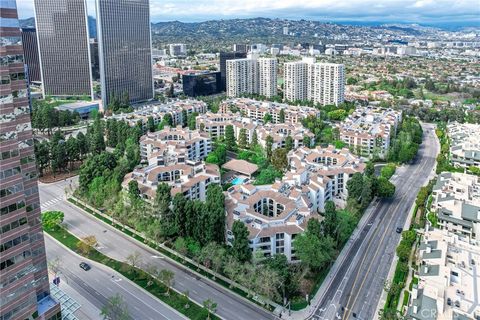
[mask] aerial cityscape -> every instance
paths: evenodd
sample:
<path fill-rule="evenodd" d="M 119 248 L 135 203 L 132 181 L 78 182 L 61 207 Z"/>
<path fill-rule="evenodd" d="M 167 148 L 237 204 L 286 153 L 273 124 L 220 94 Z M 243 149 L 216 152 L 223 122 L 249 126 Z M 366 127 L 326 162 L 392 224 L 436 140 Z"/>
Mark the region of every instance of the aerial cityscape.
<path fill-rule="evenodd" d="M 260 320 L 264 319 L 317 320 L 480 320 L 480 149 L 480 3 L 476 0 L 390 0 L 242 1 L 212 0 L 0 0 L 0 320 L 130 320 L 184 319 Z"/>

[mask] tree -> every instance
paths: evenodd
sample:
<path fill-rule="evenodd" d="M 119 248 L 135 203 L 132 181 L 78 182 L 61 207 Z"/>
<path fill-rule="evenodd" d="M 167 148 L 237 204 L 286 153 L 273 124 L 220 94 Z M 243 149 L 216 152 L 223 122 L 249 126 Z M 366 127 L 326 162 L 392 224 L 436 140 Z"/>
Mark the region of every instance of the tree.
<path fill-rule="evenodd" d="M 43 213 L 42 214 L 41 218 L 43 227 L 47 230 L 54 230 L 57 226 L 63 222 L 64 218 L 64 213 L 60 211 L 47 211 Z"/>
<path fill-rule="evenodd" d="M 49 259 L 47 265 L 48 265 L 48 269 L 53 273 L 55 278 L 56 278 L 62 267 L 63 263 L 60 257 L 59 258 L 58 256 L 53 259 Z"/>
<path fill-rule="evenodd" d="M 296 254 L 303 263 L 313 270 L 318 270 L 326 266 L 333 259 L 335 254 L 334 247 L 334 242 L 331 237 L 322 235 L 320 223 L 315 219 L 310 219 L 307 225 L 307 230 L 302 234 L 296 237 L 294 241 L 294 247 L 296 251 Z"/>
<path fill-rule="evenodd" d="M 289 135 L 288 135 L 285 140 L 285 149 L 288 151 L 292 150 L 294 146 L 294 142 L 292 137 Z"/>
<path fill-rule="evenodd" d="M 208 314 L 207 319 L 210 320 L 211 314 L 216 312 L 217 307 L 217 303 L 210 299 L 208 299 L 203 302 L 203 304 L 205 309 L 207 310 Z"/>
<path fill-rule="evenodd" d="M 227 150 L 235 150 L 236 146 L 236 142 L 235 138 L 234 129 L 232 125 L 227 125 L 225 129 L 225 145 L 226 143 Z"/>
<path fill-rule="evenodd" d="M 272 157 L 272 149 L 274 140 L 273 139 L 269 134 L 266 138 L 266 156 L 268 161 L 270 162 Z"/>
<path fill-rule="evenodd" d="M 132 318 L 129 313 L 128 308 L 126 303 L 121 295 L 117 293 L 116 295 L 109 298 L 106 304 L 102 307 L 100 315 L 102 316 L 104 320 L 128 320 Z"/>
<path fill-rule="evenodd" d="M 165 269 L 164 269 L 159 272 L 159 279 L 167 288 L 167 289 L 166 295 L 170 295 L 169 294 L 170 289 L 173 284 L 174 277 L 175 275 L 173 271 Z"/>
<path fill-rule="evenodd" d="M 136 274 L 136 270 L 141 262 L 142 260 L 141 254 L 137 251 L 134 251 L 134 252 L 126 257 L 126 262 L 130 267 L 130 271 L 134 274 Z"/>
<path fill-rule="evenodd" d="M 47 168 L 50 162 L 50 148 L 48 140 L 43 142 L 35 143 L 34 146 L 34 152 L 40 175 L 43 175 L 44 170 Z"/>
<path fill-rule="evenodd" d="M 347 184 L 347 188 L 349 197 L 350 197 L 357 200 L 359 199 L 362 193 L 363 187 L 363 176 L 362 174 L 357 172 L 358 173 L 354 173 L 352 177 L 348 180 Z"/>
<path fill-rule="evenodd" d="M 232 254 L 234 258 L 241 262 L 246 262 L 251 260 L 252 253 L 249 246 L 249 242 L 248 238 L 249 236 L 249 232 L 247 228 L 243 222 L 235 220 L 232 227 L 232 230 L 234 237 L 232 249 Z"/>
<path fill-rule="evenodd" d="M 288 166 L 288 161 L 287 156 L 288 152 L 287 149 L 283 148 L 278 148 L 273 151 L 271 162 L 272 164 L 277 170 L 282 171 L 286 170 Z"/>
<path fill-rule="evenodd" d="M 239 133 L 238 146 L 243 149 L 245 149 L 246 148 L 248 143 L 247 139 L 247 135 L 246 130 L 245 128 L 241 128 Z"/>
<path fill-rule="evenodd" d="M 266 113 L 263 118 L 264 125 L 265 124 L 266 124 L 270 122 L 272 122 L 273 119 L 271 114 Z"/>
<path fill-rule="evenodd" d="M 306 147 L 310 148 L 312 144 L 311 141 L 310 137 L 308 136 L 304 136 L 303 139 L 303 145 Z"/>
<path fill-rule="evenodd" d="M 77 242 L 77 248 L 83 256 L 88 256 L 97 244 L 97 241 L 95 236 L 94 235 L 90 235 L 90 236 L 83 237 L 82 239 Z"/>
<path fill-rule="evenodd" d="M 154 120 L 152 116 L 149 116 L 147 119 L 147 125 L 148 131 L 153 132 L 155 131 L 155 127 Z"/>
<path fill-rule="evenodd" d="M 375 176 L 375 170 L 373 162 L 369 161 L 368 161 L 365 168 L 364 175 L 368 177 L 372 177 Z"/>
<path fill-rule="evenodd" d="M 256 130 L 255 130 L 252 135 L 252 138 L 250 146 L 251 148 L 255 148 L 258 144 L 258 136 Z"/>
<path fill-rule="evenodd" d="M 128 193 L 131 199 L 138 199 L 140 195 L 140 191 L 138 186 L 138 182 L 135 180 L 131 180 L 128 184 Z"/>
<path fill-rule="evenodd" d="M 279 113 L 279 122 L 281 123 L 285 123 L 285 113 L 284 109 L 281 109 Z"/>
<path fill-rule="evenodd" d="M 187 236 L 186 223 L 187 225 L 187 215 L 186 208 L 187 200 L 183 194 L 184 193 L 177 193 L 174 197 L 172 204 L 173 216 L 174 214 L 176 228 L 180 237 L 184 237 Z"/>
<path fill-rule="evenodd" d="M 394 196 L 395 190 L 396 189 L 394 184 L 390 182 L 387 178 L 383 177 L 379 177 L 377 180 L 377 195 L 380 197 L 385 198 L 389 198 Z"/>
<path fill-rule="evenodd" d="M 336 239 L 337 235 L 337 231 L 338 223 L 337 214 L 334 202 L 332 201 L 327 201 L 325 205 L 325 218 L 323 222 L 323 224 L 324 234 Z"/>
<path fill-rule="evenodd" d="M 165 96 L 171 98 L 172 96 L 173 98 L 175 94 L 174 93 L 174 85 L 175 84 L 171 83 L 168 89 L 168 90 L 165 91 Z"/>

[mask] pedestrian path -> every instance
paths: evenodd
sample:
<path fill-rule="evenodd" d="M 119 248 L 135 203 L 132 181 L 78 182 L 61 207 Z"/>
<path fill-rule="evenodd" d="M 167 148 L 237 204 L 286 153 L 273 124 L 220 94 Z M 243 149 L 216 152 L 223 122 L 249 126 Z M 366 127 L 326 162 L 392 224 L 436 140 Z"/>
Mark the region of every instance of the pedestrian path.
<path fill-rule="evenodd" d="M 41 203 L 41 210 L 42 212 L 45 211 L 60 201 L 61 201 L 65 198 L 63 196 L 59 196 L 57 197 L 52 199 L 48 201 Z"/>

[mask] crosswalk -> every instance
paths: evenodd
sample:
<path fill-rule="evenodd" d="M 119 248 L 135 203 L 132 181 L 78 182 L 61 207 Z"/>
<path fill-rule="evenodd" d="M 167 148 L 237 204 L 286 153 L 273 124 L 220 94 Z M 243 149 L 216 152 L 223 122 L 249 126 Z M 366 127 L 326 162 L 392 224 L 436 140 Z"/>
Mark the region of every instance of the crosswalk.
<path fill-rule="evenodd" d="M 52 199 L 48 201 L 41 203 L 41 210 L 42 212 L 45 211 L 60 201 L 64 199 L 64 197 L 63 196 L 59 196 L 57 197 Z"/>

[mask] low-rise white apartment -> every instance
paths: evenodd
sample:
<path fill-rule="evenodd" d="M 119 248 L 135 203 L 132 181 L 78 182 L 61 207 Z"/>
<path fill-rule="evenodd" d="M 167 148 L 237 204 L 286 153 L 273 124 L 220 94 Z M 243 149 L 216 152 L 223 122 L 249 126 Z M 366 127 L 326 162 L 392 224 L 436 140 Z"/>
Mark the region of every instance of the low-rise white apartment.
<path fill-rule="evenodd" d="M 343 121 L 338 124 L 340 135 L 340 139 L 354 152 L 359 155 L 366 156 L 371 156 L 375 154 L 381 157 L 385 157 L 390 145 L 390 139 L 396 132 L 398 125 L 401 121 L 403 114 L 399 111 L 378 107 L 369 106 L 358 108 Z"/>
<path fill-rule="evenodd" d="M 267 97 L 272 97 L 277 95 L 277 58 L 258 58 L 258 55 L 254 54 L 249 54 L 247 58 L 242 59 L 226 60 L 226 92 L 228 97 L 238 97 L 244 94 L 258 94 Z"/>
<path fill-rule="evenodd" d="M 414 284 L 408 305 L 406 318 L 419 320 L 432 319 L 444 320 L 475 319 L 480 318 L 480 302 L 478 298 L 480 294 L 480 274 L 479 270 L 480 256 L 480 250 L 478 246 L 470 244 L 467 240 L 445 230 L 431 228 L 425 231 L 416 256 L 418 268 L 415 275 L 419 279 L 418 284 Z"/>
<path fill-rule="evenodd" d="M 257 121 L 243 117 L 239 114 L 234 114 L 230 112 L 226 113 L 212 113 L 208 112 L 196 117 L 196 125 L 198 130 L 206 133 L 213 138 L 220 138 L 225 136 L 226 127 L 230 125 L 233 127 L 235 136 L 238 142 L 242 129 L 245 132 L 248 145 L 252 142 L 255 132 L 257 135 L 257 141 L 262 147 L 266 147 L 266 141 L 268 136 L 272 137 L 273 141 L 272 149 L 283 148 L 286 146 L 288 136 L 292 138 L 293 149 L 304 145 L 304 138 L 307 137 L 310 139 L 310 146 L 315 145 L 315 135 L 309 130 L 305 128 L 299 123 L 269 123 L 265 124 L 261 121 Z"/>
<path fill-rule="evenodd" d="M 163 130 L 155 133 L 149 133 L 140 140 L 142 161 L 148 163 L 143 167 L 135 168 L 133 172 L 126 175 L 122 184 L 123 188 L 128 188 L 128 183 L 133 180 L 137 181 L 142 197 L 149 201 L 153 201 L 159 183 L 166 183 L 171 186 L 171 194 L 183 193 L 188 199 L 205 201 L 206 197 L 206 188 L 212 183 L 220 183 L 220 172 L 218 166 L 210 164 L 205 164 L 202 160 L 212 149 L 210 138 L 204 136 L 197 131 L 192 131 L 185 129 L 168 127 Z"/>
<path fill-rule="evenodd" d="M 279 253 L 284 253 L 289 261 L 296 261 L 293 241 L 296 236 L 304 231 L 308 220 L 312 218 L 322 219 L 318 213 L 324 211 L 325 203 L 330 200 L 334 201 L 339 207 L 343 206 L 346 195 L 346 184 L 349 178 L 356 172 L 364 172 L 365 165 L 362 160 L 350 154 L 347 149 L 337 150 L 332 146 L 324 149 L 319 147 L 313 150 L 303 147 L 289 153 L 288 157 L 291 168 L 281 180 L 276 181 L 273 185 L 255 186 L 250 183 L 236 185 L 228 189 L 226 193 L 227 228 L 227 239 L 230 243 L 234 239 L 231 230 L 234 221 L 239 220 L 245 223 L 250 233 L 250 247 L 254 250 L 261 250 L 266 257 Z"/>
<path fill-rule="evenodd" d="M 286 101 L 308 100 L 323 105 L 338 105 L 344 102 L 345 92 L 345 70 L 343 64 L 325 63 L 315 63 L 315 58 L 304 58 L 302 61 L 288 62 L 284 64 L 284 76 L 285 80 L 284 87 L 284 96 Z"/>
<path fill-rule="evenodd" d="M 196 100 L 186 99 L 188 100 L 181 100 L 165 103 L 147 104 L 138 108 L 135 112 L 117 114 L 104 118 L 107 119 L 113 119 L 126 121 L 130 126 L 134 126 L 141 122 L 144 130 L 147 131 L 148 122 L 148 118 L 152 116 L 155 126 L 161 123 L 166 114 L 170 114 L 172 118 L 172 126 L 180 125 L 186 122 L 185 116 L 194 113 L 205 113 L 207 110 L 207 106 L 205 102 Z"/>
<path fill-rule="evenodd" d="M 219 112 L 223 113 L 232 112 L 239 112 L 244 117 L 257 121 L 263 121 L 267 114 L 271 116 L 271 123 L 279 123 L 281 118 L 281 113 L 284 112 L 285 122 L 295 123 L 299 123 L 310 116 L 319 117 L 320 115 L 320 111 L 314 108 L 303 106 L 293 106 L 282 103 L 259 101 L 253 99 L 243 98 L 234 98 L 223 101 L 220 106 Z"/>
<path fill-rule="evenodd" d="M 435 186 L 432 193 L 433 199 L 431 210 L 437 214 L 439 227 L 450 231 L 465 237 L 478 240 L 478 236 L 480 233 L 480 177 L 462 173 L 456 173 L 444 172 L 439 175 Z"/>
<path fill-rule="evenodd" d="M 467 168 L 471 166 L 480 167 L 480 124 L 455 123 L 448 124 L 447 130 L 450 141 L 450 162 L 456 167 Z"/>

